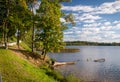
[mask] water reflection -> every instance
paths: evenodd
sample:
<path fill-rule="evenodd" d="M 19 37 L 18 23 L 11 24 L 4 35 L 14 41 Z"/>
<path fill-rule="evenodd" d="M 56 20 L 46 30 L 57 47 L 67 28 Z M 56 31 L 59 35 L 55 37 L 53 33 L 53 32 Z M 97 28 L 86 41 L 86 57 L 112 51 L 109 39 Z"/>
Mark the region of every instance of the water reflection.
<path fill-rule="evenodd" d="M 68 65 L 57 68 L 59 70 L 65 75 L 72 73 L 76 75 L 78 77 L 86 81 L 87 82 L 120 82 L 120 62 L 119 64 L 120 60 L 120 47 L 114 46 L 70 46 L 68 47 L 80 48 L 80 52 L 74 53 L 56 53 L 56 55 L 50 55 L 51 57 L 56 59 L 58 61 L 74 61 L 78 62 L 74 65 Z M 105 58 L 105 62 L 94 62 L 95 59 L 99 59 L 101 58 Z"/>

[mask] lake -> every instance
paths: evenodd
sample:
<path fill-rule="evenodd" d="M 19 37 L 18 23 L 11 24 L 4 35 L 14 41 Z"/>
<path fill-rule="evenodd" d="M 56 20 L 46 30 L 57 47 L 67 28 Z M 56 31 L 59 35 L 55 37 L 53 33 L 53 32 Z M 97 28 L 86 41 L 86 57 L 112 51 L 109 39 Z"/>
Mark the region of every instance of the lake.
<path fill-rule="evenodd" d="M 55 68 L 61 72 L 61 73 L 65 75 L 74 74 L 79 78 L 86 81 L 87 82 L 120 82 L 120 47 L 118 46 L 67 46 L 67 48 L 79 48 L 80 50 L 80 52 L 72 53 L 54 53 L 54 55 L 52 55 L 50 54 L 49 56 L 56 59 L 56 60 L 60 62 L 65 61 L 74 61 L 77 63 L 74 65 L 66 65 Z M 94 62 L 94 60 L 101 59 L 101 58 L 105 58 L 105 62 Z"/>

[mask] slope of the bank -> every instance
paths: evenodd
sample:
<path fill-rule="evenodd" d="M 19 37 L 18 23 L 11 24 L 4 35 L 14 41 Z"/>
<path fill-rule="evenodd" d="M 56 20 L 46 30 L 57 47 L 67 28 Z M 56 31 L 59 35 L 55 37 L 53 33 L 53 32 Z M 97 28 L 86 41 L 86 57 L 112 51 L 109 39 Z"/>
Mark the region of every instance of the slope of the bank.
<path fill-rule="evenodd" d="M 2 76 L 2 81 L 5 82 L 49 82 L 47 81 L 52 82 L 57 82 L 57 81 L 53 79 L 54 78 L 48 76 L 45 74 L 45 70 L 41 69 L 40 68 L 35 66 L 28 61 L 22 58 L 15 55 L 12 51 L 3 49 L 1 47 L 0 52 L 0 73 Z"/>

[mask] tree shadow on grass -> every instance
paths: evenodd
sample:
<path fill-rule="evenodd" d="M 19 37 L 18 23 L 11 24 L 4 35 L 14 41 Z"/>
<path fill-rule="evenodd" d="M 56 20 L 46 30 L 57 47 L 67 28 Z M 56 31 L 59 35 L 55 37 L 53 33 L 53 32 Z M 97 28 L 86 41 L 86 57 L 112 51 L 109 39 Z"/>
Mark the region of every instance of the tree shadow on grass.
<path fill-rule="evenodd" d="M 5 49 L 5 47 L 4 46 L 0 46 L 0 49 Z"/>
<path fill-rule="evenodd" d="M 11 50 L 17 53 L 21 53 L 23 55 L 28 58 L 31 58 L 29 57 L 36 59 L 40 59 L 41 57 L 39 53 L 33 53 L 29 51 L 21 49 L 16 49 L 8 48 Z"/>

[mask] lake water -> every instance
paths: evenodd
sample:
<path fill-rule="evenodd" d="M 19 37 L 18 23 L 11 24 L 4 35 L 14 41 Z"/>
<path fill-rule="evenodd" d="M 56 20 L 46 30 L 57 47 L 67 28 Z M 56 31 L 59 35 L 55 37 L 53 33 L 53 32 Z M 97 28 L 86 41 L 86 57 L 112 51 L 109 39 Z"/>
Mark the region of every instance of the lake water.
<path fill-rule="evenodd" d="M 86 81 L 87 82 L 120 82 L 120 47 L 118 46 L 68 46 L 66 47 L 75 48 L 79 48 L 80 50 L 80 52 L 72 53 L 55 53 L 55 55 L 50 55 L 50 57 L 54 58 L 58 61 L 62 62 L 63 61 L 74 61 L 77 63 L 74 65 L 66 65 L 55 68 L 60 71 L 61 71 L 62 74 L 66 75 L 70 74 L 74 74 L 79 78 Z M 102 59 L 100 58 L 105 58 L 105 62 L 94 62 L 94 60 L 98 59 Z"/>

